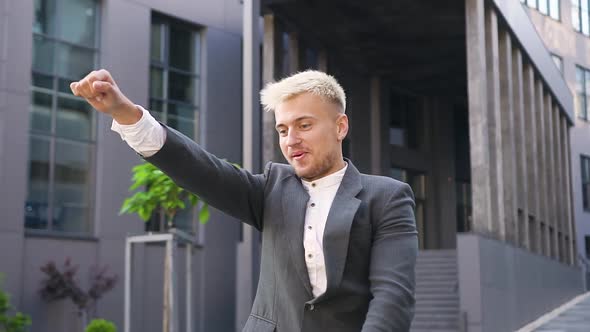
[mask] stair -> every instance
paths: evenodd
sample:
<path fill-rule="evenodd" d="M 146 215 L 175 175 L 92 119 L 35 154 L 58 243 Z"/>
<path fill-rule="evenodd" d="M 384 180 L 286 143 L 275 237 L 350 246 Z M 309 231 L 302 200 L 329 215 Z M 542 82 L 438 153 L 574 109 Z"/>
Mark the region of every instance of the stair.
<path fill-rule="evenodd" d="M 418 255 L 416 267 L 416 285 L 415 296 L 416 300 L 415 313 L 410 332 L 460 332 L 459 319 L 460 310 L 459 305 L 457 266 L 456 250 L 421 250 Z"/>

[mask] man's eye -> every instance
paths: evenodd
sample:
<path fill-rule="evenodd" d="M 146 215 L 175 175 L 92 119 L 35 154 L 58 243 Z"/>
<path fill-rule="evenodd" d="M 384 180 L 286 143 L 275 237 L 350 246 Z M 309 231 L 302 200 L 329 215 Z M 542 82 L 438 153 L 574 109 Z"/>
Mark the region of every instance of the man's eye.
<path fill-rule="evenodd" d="M 301 128 L 306 129 L 312 126 L 310 125 L 312 124 L 305 123 L 301 125 Z"/>
<path fill-rule="evenodd" d="M 283 136 L 286 135 L 286 130 L 280 130 L 278 131 L 279 135 Z"/>

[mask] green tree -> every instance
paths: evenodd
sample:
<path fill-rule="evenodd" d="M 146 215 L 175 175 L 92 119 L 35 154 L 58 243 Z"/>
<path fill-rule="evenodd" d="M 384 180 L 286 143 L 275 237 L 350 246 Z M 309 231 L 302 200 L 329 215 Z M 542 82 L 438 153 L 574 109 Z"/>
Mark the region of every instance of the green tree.
<path fill-rule="evenodd" d="M 10 311 L 15 310 L 10 303 L 10 299 L 9 295 L 0 289 L 0 332 L 25 332 L 27 326 L 31 325 L 31 320 L 29 316 L 21 313 L 17 312 L 13 315 L 9 315 Z M 0 275 L 0 286 L 2 282 Z"/>
<path fill-rule="evenodd" d="M 136 191 L 132 196 L 125 199 L 119 213 L 120 215 L 126 213 L 133 214 L 137 214 L 142 220 L 147 222 L 155 212 L 159 212 L 162 219 L 170 228 L 173 224 L 174 218 L 178 211 L 186 208 L 186 201 L 191 206 L 195 206 L 201 200 L 198 196 L 176 185 L 167 175 L 150 163 L 145 162 L 132 168 L 133 175 L 132 180 L 133 184 L 129 187 L 129 191 Z M 210 217 L 209 209 L 207 204 L 203 202 L 199 212 L 199 221 L 203 224 L 207 223 Z"/>
<path fill-rule="evenodd" d="M 117 332 L 117 329 L 114 323 L 111 322 L 103 319 L 95 319 L 90 322 L 90 324 L 86 327 L 85 332 Z"/>

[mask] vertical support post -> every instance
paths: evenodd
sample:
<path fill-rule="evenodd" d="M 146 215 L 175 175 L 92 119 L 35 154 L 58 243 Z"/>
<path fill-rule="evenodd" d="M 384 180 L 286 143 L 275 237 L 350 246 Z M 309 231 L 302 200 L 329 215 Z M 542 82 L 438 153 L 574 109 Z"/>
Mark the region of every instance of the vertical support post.
<path fill-rule="evenodd" d="M 572 199 L 571 174 L 571 168 L 570 164 L 571 150 L 569 134 L 569 128 L 565 118 L 562 118 L 562 129 L 563 145 L 564 157 L 563 166 L 566 173 L 564 190 L 566 198 L 566 204 L 565 213 L 567 225 L 568 243 L 567 242 L 569 257 L 569 265 L 575 265 L 577 257 L 576 256 L 576 249 L 574 245 L 575 237 L 576 237 L 573 224 Z"/>
<path fill-rule="evenodd" d="M 566 263 L 568 255 L 566 251 L 567 245 L 565 242 L 565 237 L 567 234 L 567 229 L 565 221 L 565 213 L 564 209 L 565 203 L 565 198 L 563 194 L 564 182 L 564 174 L 565 170 L 562 168 L 561 163 L 563 159 L 561 129 L 561 119 L 559 107 L 553 106 L 553 112 L 554 142 L 556 153 L 554 161 L 554 165 L 556 180 L 556 186 L 555 193 L 557 201 L 556 214 L 556 221 L 558 228 L 562 235 L 560 239 L 561 239 L 559 246 L 560 254 L 560 258 L 563 263 Z"/>
<path fill-rule="evenodd" d="M 487 106 L 487 82 L 485 42 L 485 8 L 484 0 L 466 0 L 466 26 L 467 56 L 468 96 L 469 118 L 470 150 L 473 213 L 472 230 L 481 234 L 488 234 L 492 232 L 491 203 L 491 187 L 489 149 L 488 113 Z"/>
<path fill-rule="evenodd" d="M 192 280 L 193 276 L 192 270 L 193 250 L 193 245 L 190 243 L 186 243 L 186 260 L 185 264 L 186 272 L 186 325 L 186 332 L 194 332 L 194 328 L 193 306 L 192 302 L 193 296 L 193 284 Z"/>
<path fill-rule="evenodd" d="M 539 188 L 537 184 L 538 178 L 538 168 L 537 133 L 536 113 L 535 84 L 535 78 L 534 71 L 530 63 L 526 63 L 524 67 L 524 75 L 525 125 L 527 158 L 526 163 L 528 167 L 527 175 L 529 216 L 527 215 L 529 227 L 529 235 L 531 246 L 531 251 L 540 253 L 541 245 L 539 233 L 540 228 L 539 217 Z"/>
<path fill-rule="evenodd" d="M 259 31 L 260 0 L 243 0 L 243 62 L 242 66 L 243 78 L 242 149 L 242 161 L 244 169 L 252 171 L 258 163 L 254 159 L 254 149 L 260 143 L 254 140 L 255 134 L 254 130 L 256 124 L 260 119 L 259 91 L 260 87 L 260 40 Z M 254 287 L 254 273 L 253 269 L 255 249 L 254 230 L 251 226 L 242 223 L 242 243 L 238 243 L 238 253 L 236 287 L 237 291 L 236 298 L 236 329 L 243 326 L 249 314 L 253 299 Z"/>
<path fill-rule="evenodd" d="M 499 57 L 500 79 L 501 116 L 502 154 L 503 191 L 505 211 L 505 227 L 506 239 L 513 244 L 518 244 L 518 227 L 517 188 L 515 135 L 514 120 L 514 105 L 515 99 L 513 95 L 514 91 L 513 84 L 512 44 L 510 35 L 506 30 L 501 30 L 499 37 Z"/>
<path fill-rule="evenodd" d="M 124 332 L 131 332 L 131 285 L 132 271 L 131 267 L 132 245 L 131 241 L 128 239 L 126 239 L 125 250 L 125 276 L 124 285 L 125 289 L 124 298 Z"/>
<path fill-rule="evenodd" d="M 300 66 L 299 60 L 300 58 L 299 50 L 300 46 L 297 32 L 290 32 L 288 35 L 288 40 L 289 64 L 289 68 L 290 74 L 294 74 L 299 70 Z"/>
<path fill-rule="evenodd" d="M 546 157 L 547 153 L 547 149 L 545 140 L 546 132 L 545 114 L 546 112 L 544 101 L 544 93 L 543 82 L 539 79 L 535 81 L 535 95 L 536 101 L 535 120 L 537 124 L 537 136 L 536 136 L 538 151 L 538 161 L 537 165 L 538 169 L 538 175 L 537 180 L 539 184 L 539 213 L 538 217 L 540 221 L 540 229 L 539 231 L 541 239 L 541 253 L 550 258 L 550 236 L 548 215 L 547 170 L 547 161 Z"/>
<path fill-rule="evenodd" d="M 552 98 L 550 94 L 545 94 L 545 111 L 544 113 L 546 125 L 546 135 L 545 135 L 547 151 L 546 159 L 547 175 L 548 215 L 547 217 L 548 223 L 553 231 L 550 235 L 550 250 L 551 256 L 559 261 L 559 243 L 558 239 L 559 229 L 556 216 L 557 206 L 556 201 L 557 189 L 555 185 L 556 178 L 556 174 L 554 166 L 555 157 L 554 144 L 554 134 L 553 111 Z"/>
<path fill-rule="evenodd" d="M 498 37 L 498 19 L 493 7 L 486 7 L 485 12 L 486 57 L 487 71 L 487 91 L 489 150 L 490 186 L 491 225 L 494 236 L 501 240 L 505 240 L 505 226 L 506 212 L 505 214 L 503 183 L 504 181 L 502 163 L 503 156 L 502 149 L 502 140 L 500 102 L 499 54 Z"/>
<path fill-rule="evenodd" d="M 264 17 L 263 56 L 262 70 L 263 82 L 265 84 L 271 83 L 277 78 L 277 74 L 280 73 L 280 63 L 282 46 L 281 45 L 281 40 L 277 25 L 276 18 L 273 14 L 266 14 Z M 278 142 L 275 126 L 274 112 L 262 112 L 263 134 L 263 146 L 262 157 L 264 162 L 270 161 L 281 162 L 283 158 Z"/>
<path fill-rule="evenodd" d="M 516 153 L 517 185 L 518 189 L 517 196 L 518 207 L 520 208 L 518 216 L 518 241 L 519 245 L 527 249 L 531 250 L 531 244 L 529 234 L 529 224 L 528 220 L 529 212 L 528 198 L 529 194 L 528 189 L 528 180 L 527 153 L 525 117 L 524 91 L 523 88 L 523 71 L 524 73 L 522 54 L 518 48 L 514 48 L 512 53 L 513 59 L 513 97 L 515 137 Z"/>

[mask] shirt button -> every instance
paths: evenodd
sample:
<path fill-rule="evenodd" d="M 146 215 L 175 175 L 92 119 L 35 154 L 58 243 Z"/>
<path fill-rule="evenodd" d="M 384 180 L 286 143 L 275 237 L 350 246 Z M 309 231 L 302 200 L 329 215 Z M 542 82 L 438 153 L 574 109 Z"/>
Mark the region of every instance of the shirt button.
<path fill-rule="evenodd" d="M 308 226 L 308 229 L 311 230 L 312 228 L 312 226 Z"/>
<path fill-rule="evenodd" d="M 308 306 L 308 310 L 313 311 L 315 308 L 314 304 L 309 304 Z"/>
<path fill-rule="evenodd" d="M 315 203 L 311 203 L 311 207 L 315 207 Z"/>
<path fill-rule="evenodd" d="M 312 258 L 314 256 L 312 254 L 308 254 L 308 258 Z"/>
<path fill-rule="evenodd" d="M 317 185 L 314 183 L 312 183 L 311 186 L 314 187 Z"/>

